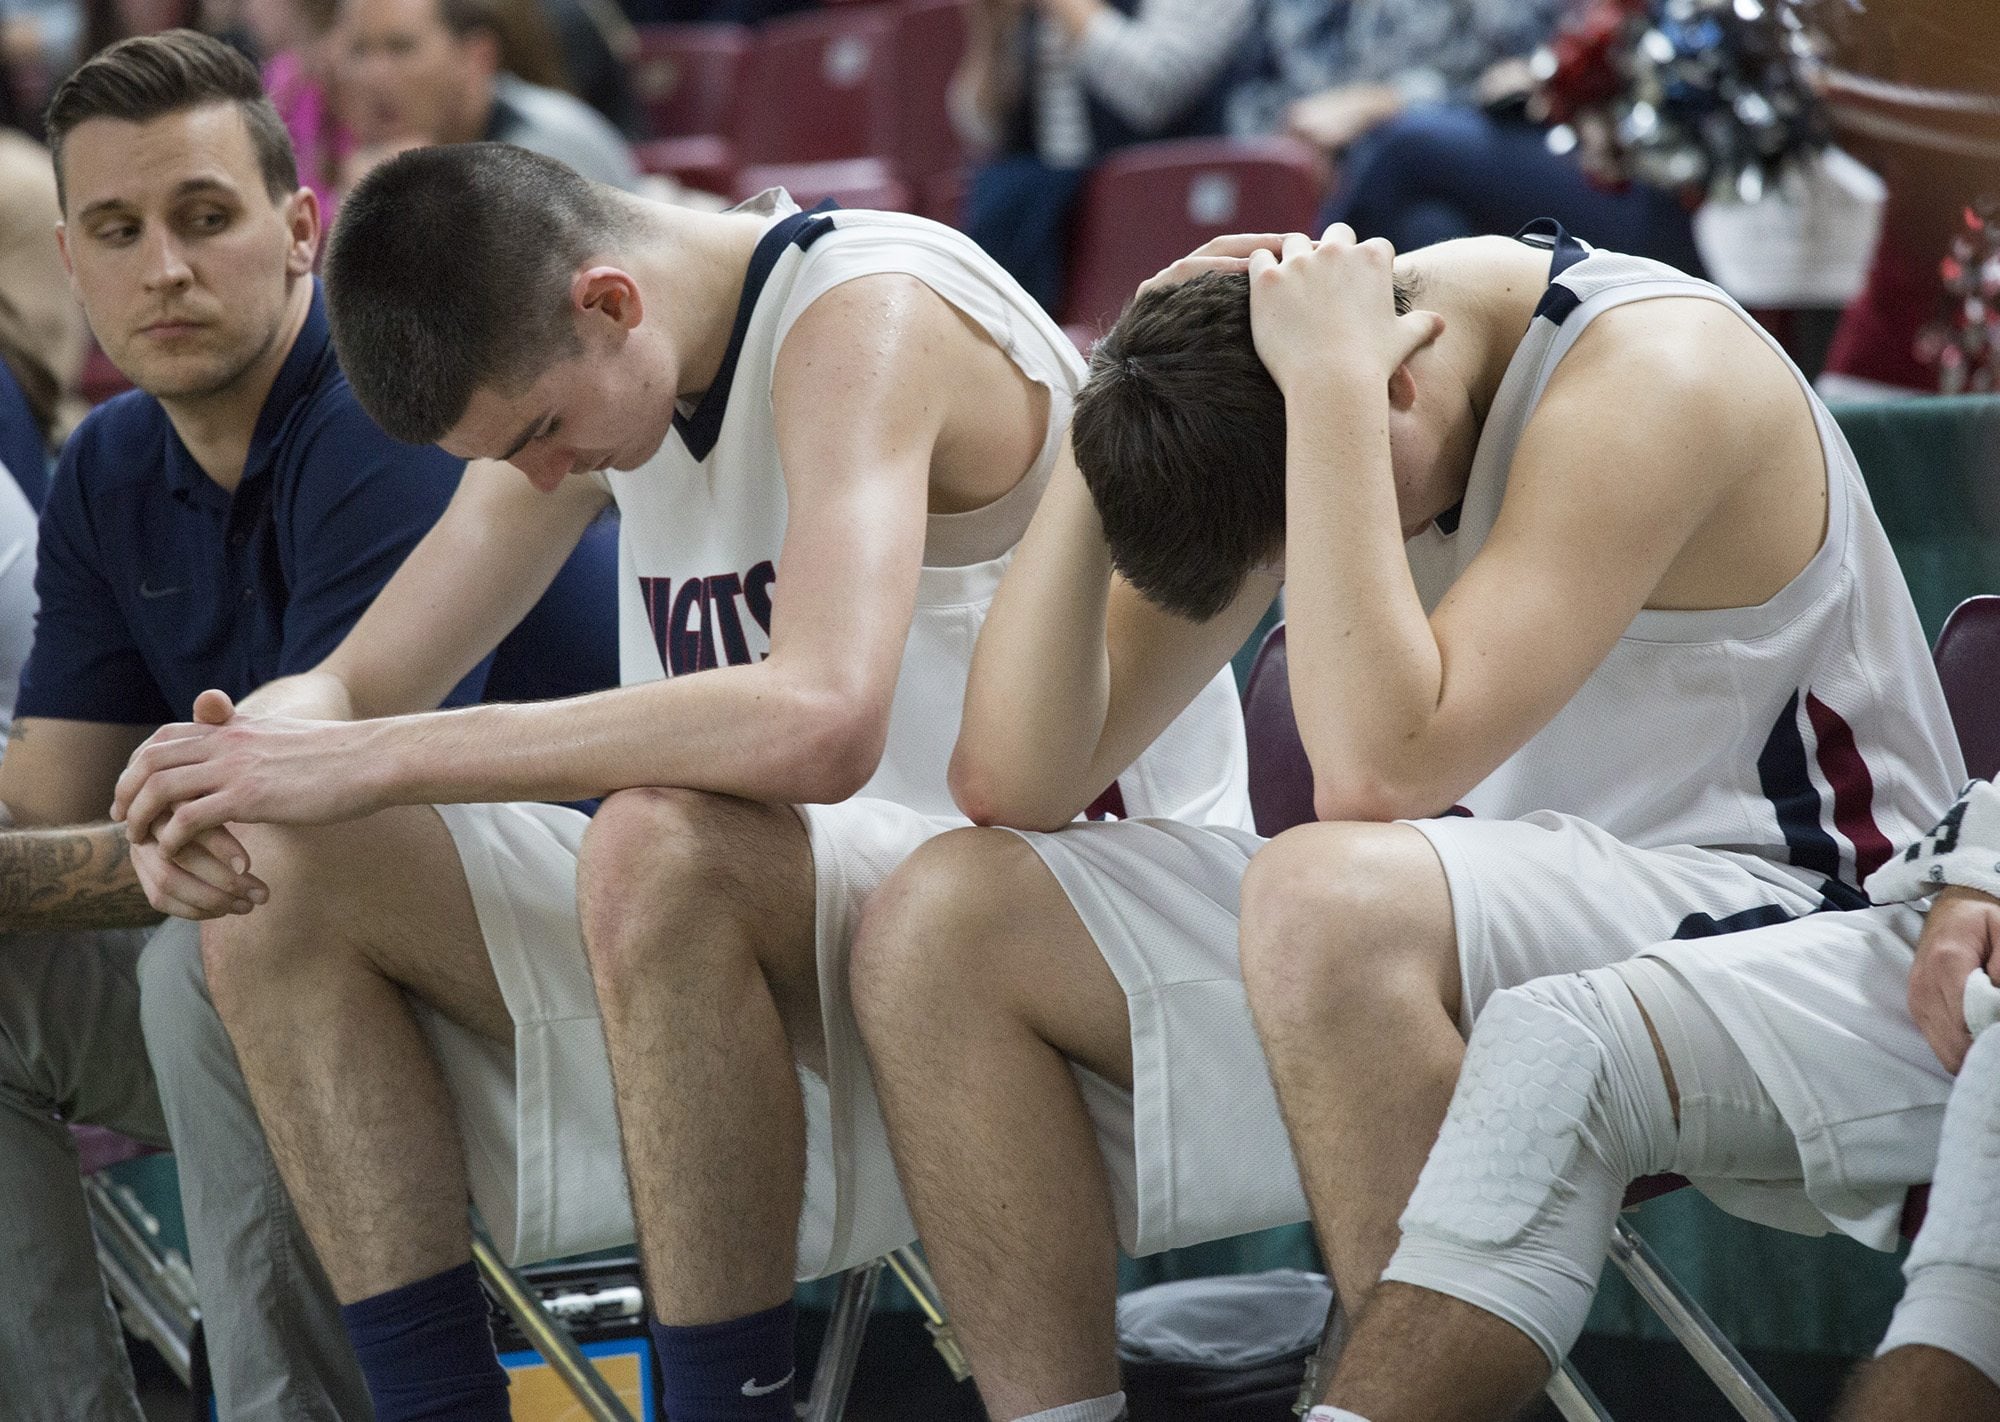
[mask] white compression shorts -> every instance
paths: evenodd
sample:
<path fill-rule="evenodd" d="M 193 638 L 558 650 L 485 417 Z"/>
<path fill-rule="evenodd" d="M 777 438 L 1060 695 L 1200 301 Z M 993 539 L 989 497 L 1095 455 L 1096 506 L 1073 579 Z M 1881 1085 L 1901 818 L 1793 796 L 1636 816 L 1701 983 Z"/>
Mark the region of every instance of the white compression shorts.
<path fill-rule="evenodd" d="M 1496 993 L 1477 1022 L 1445 1124 L 1401 1220 L 1402 1240 L 1383 1277 L 1464 1300 L 1516 1326 L 1556 1365 L 1581 1334 L 1627 1185 L 1640 1176 L 1664 1172 L 1768 1181 L 1797 1180 L 1802 1172 L 1792 1134 L 1723 1026 L 1671 969 L 1657 960 L 1642 960 L 1537 982 Z M 1646 1025 L 1649 1014 L 1675 1072 L 1680 1123 Z"/>

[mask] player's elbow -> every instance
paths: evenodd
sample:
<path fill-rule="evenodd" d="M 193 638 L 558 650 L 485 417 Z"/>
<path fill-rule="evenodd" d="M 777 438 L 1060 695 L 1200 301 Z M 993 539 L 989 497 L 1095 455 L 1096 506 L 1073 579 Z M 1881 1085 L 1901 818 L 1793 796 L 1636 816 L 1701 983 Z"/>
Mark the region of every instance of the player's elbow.
<path fill-rule="evenodd" d="M 1450 796 L 1442 794 L 1428 776 L 1397 774 L 1379 767 L 1313 758 L 1314 810 L 1319 821 L 1358 822 L 1384 822 L 1437 815 L 1451 804 Z"/>
<path fill-rule="evenodd" d="M 874 775 L 886 747 L 889 720 L 887 704 L 877 707 L 871 698 L 836 692 L 800 697 L 787 739 L 791 766 L 789 799 L 796 803 L 837 803 L 858 794 Z"/>
<path fill-rule="evenodd" d="M 966 749 L 962 740 L 948 767 L 948 785 L 955 804 L 970 821 L 979 826 L 1048 831 L 1058 829 L 1072 818 L 1074 814 L 1062 814 L 1058 808 L 1040 803 L 1018 779 Z"/>
<path fill-rule="evenodd" d="M 1406 817 L 1407 813 L 1402 807 L 1405 802 L 1388 787 L 1378 784 L 1349 781 L 1327 784 L 1316 777 L 1313 800 L 1315 816 L 1321 822 L 1387 822 Z"/>

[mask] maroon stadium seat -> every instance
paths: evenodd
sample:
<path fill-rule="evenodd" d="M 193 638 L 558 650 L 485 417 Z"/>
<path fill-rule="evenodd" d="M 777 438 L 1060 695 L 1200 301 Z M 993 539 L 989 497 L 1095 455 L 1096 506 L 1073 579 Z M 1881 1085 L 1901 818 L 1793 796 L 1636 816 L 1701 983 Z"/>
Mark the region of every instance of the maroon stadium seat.
<path fill-rule="evenodd" d="M 1310 231 L 1322 196 L 1322 168 L 1311 148 L 1295 139 L 1272 137 L 1245 140 L 1203 139 L 1136 145 L 1111 154 L 1092 171 L 1079 205 L 1063 321 L 1104 329 L 1114 320 L 1139 283 L 1214 236 L 1236 232 Z"/>
<path fill-rule="evenodd" d="M 1969 774 L 1989 780 L 2000 774 L 2000 692 L 2000 596 L 1984 595 L 1968 599 L 1955 608 L 1941 631 L 1933 654 Z"/>
<path fill-rule="evenodd" d="M 961 168 L 966 156 L 947 113 L 947 89 L 966 45 L 970 0 L 903 0 L 897 9 L 895 34 L 897 111 L 895 159 L 904 179 L 920 192 L 925 184 Z M 940 221 L 955 219 L 956 208 Z M 940 216 L 926 206 L 925 215 Z"/>
<path fill-rule="evenodd" d="M 633 82 L 653 137 L 664 138 L 727 134 L 731 122 L 737 88 L 752 42 L 750 29 L 737 24 L 647 24 L 636 27 L 640 47 L 632 67 Z"/>
<path fill-rule="evenodd" d="M 910 191 L 884 160 L 872 157 L 805 163 L 747 165 L 738 171 L 729 193 L 733 200 L 741 202 L 770 187 L 784 187 L 800 206 L 808 209 L 829 198 L 843 208 L 865 208 L 888 211 L 907 211 L 911 204 Z"/>
<path fill-rule="evenodd" d="M 1244 692 L 1244 711 L 1249 748 L 1249 790 L 1257 831 L 1268 838 L 1315 819 L 1311 768 L 1298 733 L 1290 698 L 1285 626 L 1281 622 L 1268 633 L 1254 661 Z"/>
<path fill-rule="evenodd" d="M 746 65 L 728 132 L 742 164 L 814 162 L 835 159 L 893 156 L 897 100 L 894 55 L 895 14 L 887 5 L 860 5 L 779 16 L 760 25 Z"/>
<path fill-rule="evenodd" d="M 633 144 L 635 158 L 642 173 L 672 178 L 691 188 L 720 195 L 733 190 L 739 168 L 734 147 L 726 138 L 711 134 L 648 140 Z"/>

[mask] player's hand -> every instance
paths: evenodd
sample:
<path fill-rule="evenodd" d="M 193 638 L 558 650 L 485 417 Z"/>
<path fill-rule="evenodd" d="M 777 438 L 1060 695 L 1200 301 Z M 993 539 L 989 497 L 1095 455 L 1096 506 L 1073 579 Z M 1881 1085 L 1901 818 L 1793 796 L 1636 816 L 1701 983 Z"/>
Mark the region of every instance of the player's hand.
<path fill-rule="evenodd" d="M 175 861 L 202 835 L 231 823 L 320 824 L 361 817 L 380 807 L 368 778 L 369 760 L 350 745 L 360 729 L 353 723 L 238 714 L 224 693 L 208 690 L 196 701 L 194 722 L 165 726 L 135 752 L 116 786 L 111 816 L 124 822 L 133 846 L 155 841 Z"/>
<path fill-rule="evenodd" d="M 1963 1016 L 1967 978 L 1975 970 L 1991 974 L 1996 967 L 1996 946 L 2000 946 L 2000 901 L 1975 889 L 1948 886 L 1933 903 L 1917 946 L 1908 989 L 1909 1008 L 1924 1037 L 1948 1071 L 1957 1074 L 1973 1041 Z"/>
<path fill-rule="evenodd" d="M 1389 379 L 1405 361 L 1443 332 L 1443 318 L 1434 312 L 1412 311 L 1399 317 L 1394 310 L 1393 249 L 1383 238 L 1359 242 L 1347 224 L 1334 224 L 1317 243 L 1302 234 L 1287 234 L 1278 255 L 1262 249 L 1249 256 L 1251 327 L 1257 353 L 1287 399 L 1337 397 L 1358 388 L 1386 389 Z"/>
<path fill-rule="evenodd" d="M 154 908 L 176 917 L 199 921 L 234 914 L 245 914 L 268 899 L 268 889 L 256 876 L 234 869 L 235 864 L 249 865 L 234 835 L 222 828 L 201 833 L 177 858 L 169 858 L 156 842 L 129 845 L 130 857 L 143 890 Z"/>
<path fill-rule="evenodd" d="M 1157 288 L 1176 286 L 1206 272 L 1248 272 L 1250 255 L 1259 250 L 1275 253 L 1280 250 L 1286 234 L 1234 234 L 1214 238 L 1192 253 L 1178 260 L 1141 284 L 1135 294 L 1142 295 Z"/>

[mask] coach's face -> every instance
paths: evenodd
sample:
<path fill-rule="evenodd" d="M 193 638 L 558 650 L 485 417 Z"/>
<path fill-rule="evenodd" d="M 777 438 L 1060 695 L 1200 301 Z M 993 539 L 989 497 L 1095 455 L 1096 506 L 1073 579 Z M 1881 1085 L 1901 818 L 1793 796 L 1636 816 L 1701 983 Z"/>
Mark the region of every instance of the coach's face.
<path fill-rule="evenodd" d="M 671 432 L 680 371 L 679 359 L 661 321 L 647 319 L 635 279 L 614 267 L 593 267 L 577 274 L 571 290 L 576 346 L 559 356 L 521 391 L 476 388 L 461 419 L 439 444 L 461 458 L 498 458 L 513 464 L 544 492 L 552 490 L 572 475 L 608 469 L 634 470 L 653 457 Z"/>
<path fill-rule="evenodd" d="M 227 392 L 268 351 L 281 332 L 291 285 L 311 272 L 319 234 L 317 202 L 305 189 L 275 200 L 267 189 L 243 113 L 234 103 L 219 102 L 137 124 L 105 118 L 87 120 L 70 132 L 60 151 L 66 204 L 58 237 L 73 287 L 98 341 L 117 368 L 142 389 L 162 399 L 198 399 Z"/>

